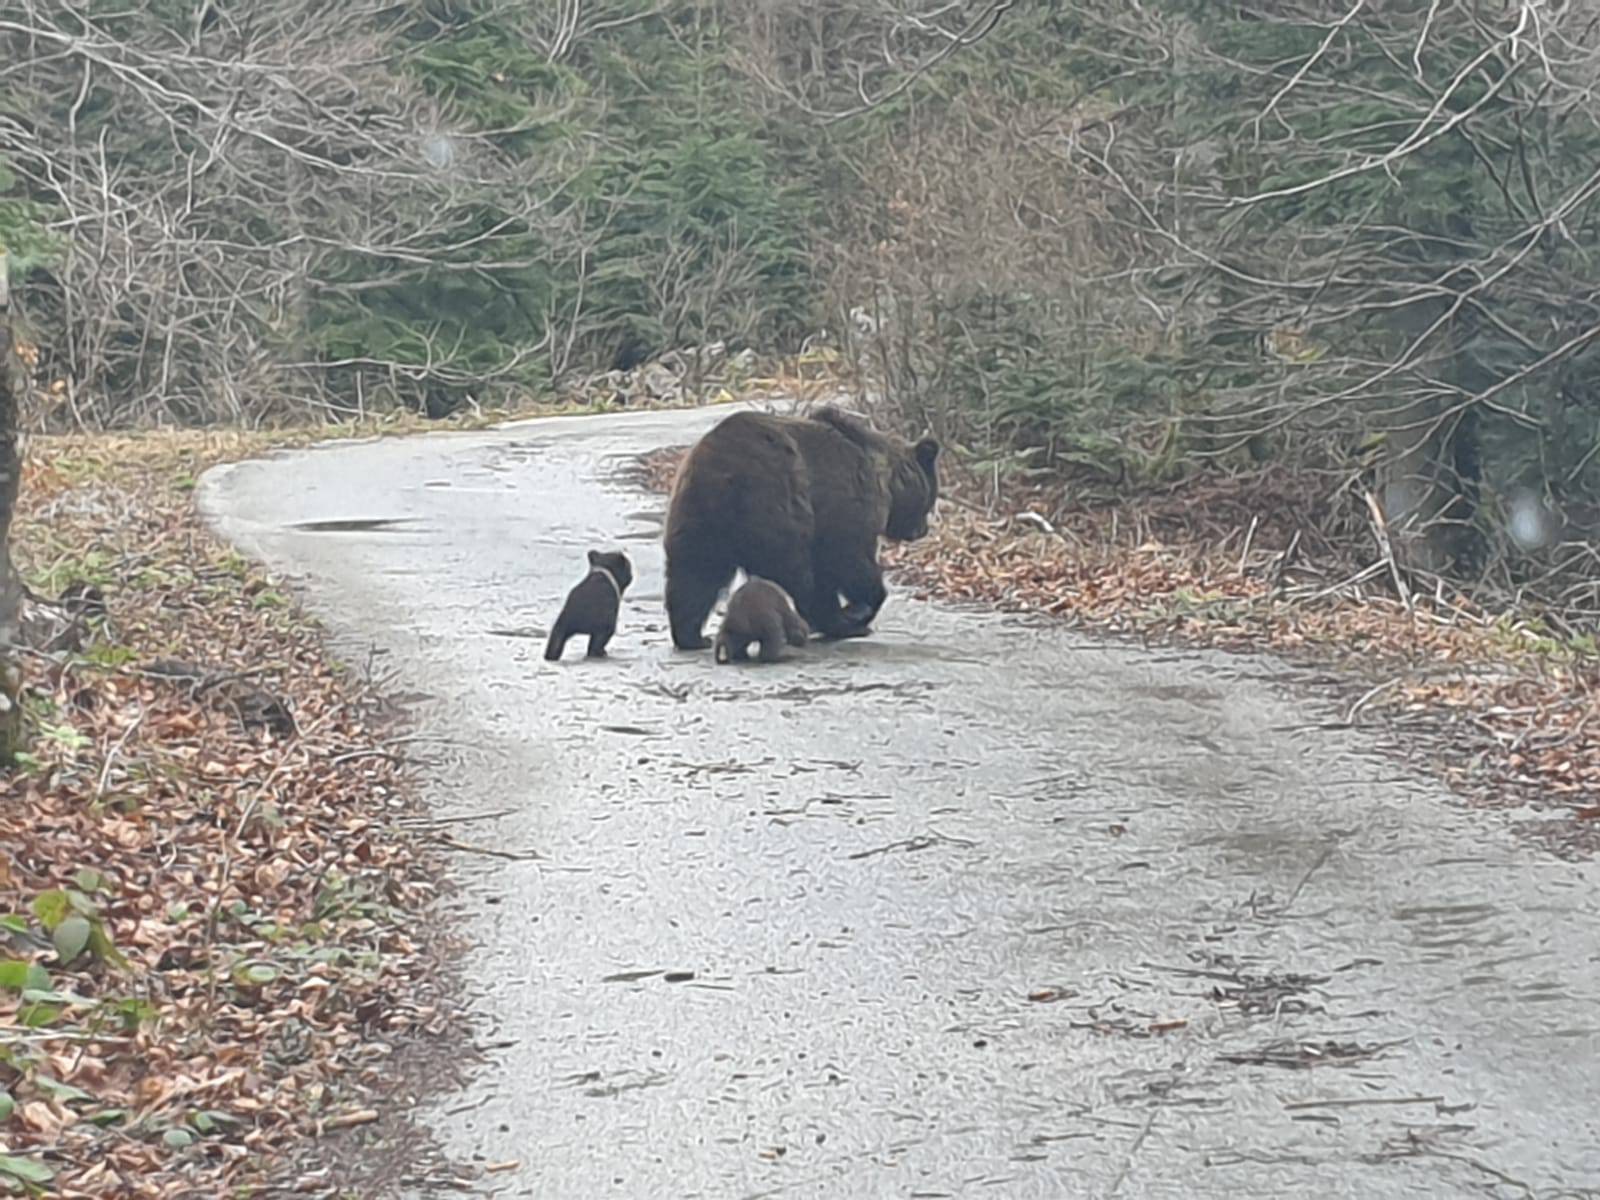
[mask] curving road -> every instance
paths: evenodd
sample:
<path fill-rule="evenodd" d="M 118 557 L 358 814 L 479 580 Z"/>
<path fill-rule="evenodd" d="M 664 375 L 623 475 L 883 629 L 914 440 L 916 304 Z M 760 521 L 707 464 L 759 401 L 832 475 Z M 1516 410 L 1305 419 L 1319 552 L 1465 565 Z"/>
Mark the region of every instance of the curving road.
<path fill-rule="evenodd" d="M 550 1197 L 1600 1196 L 1600 870 L 1551 860 L 1386 763 L 1294 695 L 1292 672 L 1272 660 L 1138 651 L 1027 623 L 891 598 L 873 639 L 812 647 L 794 664 L 737 669 L 671 650 L 661 609 L 660 499 L 637 491 L 627 471 L 638 452 L 694 439 L 719 413 L 683 412 L 546 420 L 477 433 L 338 445 L 217 469 L 203 481 L 202 504 L 221 532 L 302 586 L 353 660 L 376 648 L 424 703 L 423 727 L 456 747 L 429 784 L 440 814 L 514 811 L 458 827 L 463 840 L 540 852 L 536 862 L 464 856 L 459 867 L 476 948 L 462 970 L 506 1045 L 470 1088 L 424 1118 L 461 1157 L 522 1164 L 492 1178 L 495 1195 Z M 543 663 L 539 638 L 593 544 L 625 544 L 639 572 L 608 662 Z"/>

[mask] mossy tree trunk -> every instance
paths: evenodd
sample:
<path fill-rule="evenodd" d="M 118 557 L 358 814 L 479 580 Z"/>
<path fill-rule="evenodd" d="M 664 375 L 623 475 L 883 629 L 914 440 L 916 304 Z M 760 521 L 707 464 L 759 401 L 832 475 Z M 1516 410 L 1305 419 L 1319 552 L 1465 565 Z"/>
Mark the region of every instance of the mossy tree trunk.
<path fill-rule="evenodd" d="M 20 484 L 21 461 L 18 438 L 18 396 L 15 384 L 6 251 L 0 246 L 0 767 L 9 768 L 24 746 L 21 701 L 21 657 L 17 650 L 22 584 L 11 564 L 9 533 Z"/>

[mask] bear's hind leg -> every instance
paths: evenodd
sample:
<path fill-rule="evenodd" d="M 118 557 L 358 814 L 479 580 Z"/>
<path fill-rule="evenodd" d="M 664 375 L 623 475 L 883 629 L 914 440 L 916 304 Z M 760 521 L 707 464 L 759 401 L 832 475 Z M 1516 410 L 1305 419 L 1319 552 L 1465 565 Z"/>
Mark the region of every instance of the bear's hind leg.
<path fill-rule="evenodd" d="M 704 626 L 722 589 L 730 582 L 734 572 L 733 568 L 721 569 L 668 561 L 665 603 L 669 617 L 673 642 L 679 650 L 700 650 L 710 645 L 710 640 L 704 636 Z"/>

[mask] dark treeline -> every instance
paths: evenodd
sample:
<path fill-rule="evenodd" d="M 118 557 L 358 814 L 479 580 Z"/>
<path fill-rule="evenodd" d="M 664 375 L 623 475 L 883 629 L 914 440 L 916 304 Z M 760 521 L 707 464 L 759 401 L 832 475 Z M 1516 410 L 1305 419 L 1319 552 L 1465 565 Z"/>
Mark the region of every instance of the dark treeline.
<path fill-rule="evenodd" d="M 430 412 L 558 389 L 565 379 L 711 340 L 781 352 L 826 329 L 885 420 L 945 437 L 998 481 L 1041 473 L 1122 487 L 1281 463 L 1316 474 L 1329 507 L 1372 493 L 1411 566 L 1515 589 L 1537 582 L 1569 609 L 1595 605 L 1591 518 L 1600 492 L 1600 221 L 1600 5 L 1471 0 L 1218 4 L 1203 0 L 935 3 L 930 0 L 362 0 L 331 6 L 315 0 L 23 0 L 0 18 L 0 227 L 27 336 L 40 352 L 28 419 L 43 427 L 274 421 L 407 407 Z"/>

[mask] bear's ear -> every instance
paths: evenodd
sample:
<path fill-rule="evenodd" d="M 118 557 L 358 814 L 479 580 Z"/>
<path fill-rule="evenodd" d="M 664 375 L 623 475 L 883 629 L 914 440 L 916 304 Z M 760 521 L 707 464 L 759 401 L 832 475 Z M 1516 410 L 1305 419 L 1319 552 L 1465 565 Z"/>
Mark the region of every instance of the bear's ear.
<path fill-rule="evenodd" d="M 592 567 L 600 565 L 601 554 L 593 549 L 587 552 L 587 558 L 589 563 Z"/>
<path fill-rule="evenodd" d="M 930 437 L 918 441 L 913 448 L 916 459 L 921 466 L 930 473 L 933 469 L 940 451 L 940 446 L 937 440 Z"/>

